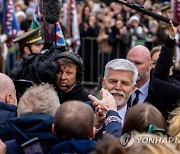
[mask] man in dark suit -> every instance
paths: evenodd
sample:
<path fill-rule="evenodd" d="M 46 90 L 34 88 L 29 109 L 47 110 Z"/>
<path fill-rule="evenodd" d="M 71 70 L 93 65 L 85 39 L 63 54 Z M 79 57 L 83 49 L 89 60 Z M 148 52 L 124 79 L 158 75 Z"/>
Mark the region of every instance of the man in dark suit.
<path fill-rule="evenodd" d="M 151 61 L 151 57 L 149 49 L 141 45 L 134 46 L 136 47 L 131 48 L 127 55 L 127 59 L 134 63 L 134 64 L 138 70 L 137 88 L 136 89 L 134 95 L 133 93 L 127 105 L 132 106 L 138 103 L 149 102 L 156 106 L 158 109 L 162 111 L 161 105 L 160 102 L 160 98 L 148 87 L 150 87 L 151 79 L 150 81 L 151 75 L 151 69 L 152 65 Z M 136 95 L 136 91 L 139 91 L 138 95 L 137 93 Z"/>
<path fill-rule="evenodd" d="M 169 68 L 170 70 L 169 64 L 172 63 L 172 56 L 171 57 L 167 59 L 166 63 L 160 64 L 156 64 L 155 69 L 154 71 L 151 71 L 151 64 L 152 66 L 150 52 L 146 47 L 139 45 L 134 47 L 128 52 L 127 59 L 134 63 L 138 70 L 137 90 L 141 91 L 139 93 L 138 100 L 136 94 L 133 94 L 128 102 L 129 105 L 131 106 L 138 103 L 149 102 L 162 112 L 162 113 L 166 119 L 168 115 L 168 113 L 173 107 L 176 103 L 178 95 L 176 93 L 175 101 L 172 92 L 170 87 L 172 86 L 171 84 L 161 80 L 157 78 L 157 76 L 162 77 L 164 73 L 162 72 L 164 71 L 168 73 L 167 75 L 169 76 Z M 176 32 L 173 25 L 171 23 L 170 28 L 171 31 L 167 40 L 163 46 L 162 51 L 170 52 L 172 54 L 175 43 L 175 34 Z M 164 96 L 169 99 L 164 99 L 164 97 L 162 94 L 165 94 L 165 90 L 168 95 Z M 174 33 L 174 40 L 173 38 L 172 33 Z M 166 60 L 166 56 L 162 59 Z M 157 75 L 157 74 L 161 74 L 162 75 Z"/>
<path fill-rule="evenodd" d="M 146 99 L 147 101 L 148 93 L 148 89 L 150 82 L 151 63 L 151 58 L 149 49 L 141 45 L 138 45 L 130 49 L 129 53 L 128 51 L 127 59 L 132 62 L 133 62 L 136 67 L 138 70 L 137 88 L 140 92 L 139 96 L 139 100 L 138 103 L 143 103 Z M 136 96 L 135 93 L 132 97 L 131 106 L 133 100 Z"/>

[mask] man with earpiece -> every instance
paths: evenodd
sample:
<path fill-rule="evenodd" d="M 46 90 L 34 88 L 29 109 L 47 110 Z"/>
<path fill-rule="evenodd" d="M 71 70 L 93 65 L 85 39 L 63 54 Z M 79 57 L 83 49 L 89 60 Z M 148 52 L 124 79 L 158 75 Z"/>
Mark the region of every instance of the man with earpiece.
<path fill-rule="evenodd" d="M 85 102 L 85 101 L 89 101 L 88 95 L 81 83 L 82 76 L 84 68 L 83 66 L 83 62 L 80 56 L 74 52 L 67 51 L 59 54 L 58 57 L 57 61 L 59 64 L 59 70 L 55 78 L 55 83 L 59 98 L 61 103 L 62 103 L 69 100 L 79 100 Z"/>

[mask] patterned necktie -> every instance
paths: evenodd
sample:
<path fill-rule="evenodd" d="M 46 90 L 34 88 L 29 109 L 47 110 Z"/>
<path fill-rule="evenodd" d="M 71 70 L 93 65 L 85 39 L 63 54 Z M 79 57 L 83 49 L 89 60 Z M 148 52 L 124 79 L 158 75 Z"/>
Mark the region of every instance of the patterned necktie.
<path fill-rule="evenodd" d="M 136 96 L 132 103 L 132 106 L 136 105 L 138 103 L 139 99 L 139 94 L 142 93 L 138 90 L 135 91 Z"/>

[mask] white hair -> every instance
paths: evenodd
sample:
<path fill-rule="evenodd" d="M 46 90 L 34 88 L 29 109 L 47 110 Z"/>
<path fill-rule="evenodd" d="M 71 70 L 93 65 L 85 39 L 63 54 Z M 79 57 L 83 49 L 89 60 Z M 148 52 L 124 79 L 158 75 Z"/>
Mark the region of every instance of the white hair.
<path fill-rule="evenodd" d="M 128 60 L 126 59 L 115 59 L 113 60 L 112 60 L 106 64 L 105 69 L 104 78 L 107 78 L 110 69 L 115 70 L 119 70 L 132 72 L 133 74 L 132 80 L 133 84 L 135 84 L 138 76 L 138 71 L 134 64 Z"/>
<path fill-rule="evenodd" d="M 31 114 L 47 114 L 53 116 L 54 116 L 56 111 L 60 105 L 59 98 L 53 86 L 49 84 L 43 84 L 39 85 L 34 85 L 27 89 L 20 99 L 18 105 L 18 114 L 19 116 Z"/>

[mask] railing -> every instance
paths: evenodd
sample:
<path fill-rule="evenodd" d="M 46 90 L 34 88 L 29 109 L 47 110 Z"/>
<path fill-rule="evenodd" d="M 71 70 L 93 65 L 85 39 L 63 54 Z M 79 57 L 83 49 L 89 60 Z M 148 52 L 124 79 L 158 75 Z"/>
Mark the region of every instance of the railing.
<path fill-rule="evenodd" d="M 85 85 L 97 86 L 100 85 L 101 80 L 103 76 L 104 67 L 106 62 L 110 60 L 111 60 L 111 55 L 106 55 L 102 53 L 101 52 L 99 48 L 98 44 L 96 40 L 96 38 L 92 38 L 88 37 L 89 38 L 82 38 L 81 41 L 81 46 L 79 52 L 79 53 L 83 60 L 84 66 L 84 72 L 82 80 L 82 83 Z"/>
<path fill-rule="evenodd" d="M 82 57 L 84 65 L 84 73 L 82 79 L 82 84 L 84 85 L 97 86 L 101 85 L 101 80 L 103 76 L 104 72 L 104 68 L 107 62 L 115 58 L 125 58 L 128 50 L 129 50 L 130 46 L 130 45 L 123 46 L 118 43 L 116 44 L 116 48 L 114 49 L 113 47 L 113 54 L 105 54 L 100 51 L 98 43 L 96 39 L 97 38 L 87 37 L 85 38 L 81 38 L 81 46 L 79 51 L 79 55 Z M 154 43 L 152 42 L 143 42 L 145 43 L 144 45 L 151 49 L 154 45 Z"/>

